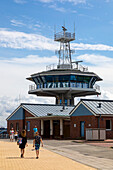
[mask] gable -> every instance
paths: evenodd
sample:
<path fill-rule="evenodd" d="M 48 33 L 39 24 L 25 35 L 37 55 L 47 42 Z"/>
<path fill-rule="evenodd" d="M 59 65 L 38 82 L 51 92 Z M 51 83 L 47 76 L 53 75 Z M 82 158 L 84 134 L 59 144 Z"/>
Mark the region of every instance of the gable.
<path fill-rule="evenodd" d="M 90 110 L 89 112 L 89 108 L 88 110 L 83 104 L 80 104 L 77 109 L 73 112 L 71 116 L 84 116 L 93 115 L 93 114 Z"/>
<path fill-rule="evenodd" d="M 20 120 L 24 119 L 24 110 L 21 106 L 8 120 Z"/>

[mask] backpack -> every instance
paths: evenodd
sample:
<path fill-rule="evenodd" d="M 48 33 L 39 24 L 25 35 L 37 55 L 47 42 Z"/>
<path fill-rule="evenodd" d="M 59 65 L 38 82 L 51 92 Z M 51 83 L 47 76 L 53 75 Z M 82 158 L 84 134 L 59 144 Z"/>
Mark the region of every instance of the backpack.
<path fill-rule="evenodd" d="M 35 144 L 40 144 L 40 141 L 41 137 L 39 136 L 35 136 Z"/>

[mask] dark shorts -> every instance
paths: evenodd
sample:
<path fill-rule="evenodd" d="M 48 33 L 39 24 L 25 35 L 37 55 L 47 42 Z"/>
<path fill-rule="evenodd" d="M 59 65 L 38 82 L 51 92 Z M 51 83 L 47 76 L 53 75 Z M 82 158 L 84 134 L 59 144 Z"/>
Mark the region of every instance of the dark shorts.
<path fill-rule="evenodd" d="M 24 149 L 25 148 L 25 144 L 20 144 L 19 147 L 20 149 Z"/>
<path fill-rule="evenodd" d="M 40 146 L 39 144 L 35 144 L 35 150 L 39 150 Z"/>

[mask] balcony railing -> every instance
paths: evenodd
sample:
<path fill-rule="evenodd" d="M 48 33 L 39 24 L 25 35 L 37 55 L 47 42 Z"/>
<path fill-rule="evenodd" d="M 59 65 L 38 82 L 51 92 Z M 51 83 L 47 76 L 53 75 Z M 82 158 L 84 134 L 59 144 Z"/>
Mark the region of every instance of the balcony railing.
<path fill-rule="evenodd" d="M 65 39 L 74 40 L 75 38 L 75 33 L 65 32 L 65 35 L 64 32 L 58 32 L 60 33 L 56 33 L 54 36 L 54 40 L 56 41 L 60 39 Z"/>
<path fill-rule="evenodd" d="M 44 89 L 49 88 L 71 88 L 69 87 L 74 88 L 89 89 L 94 89 L 98 92 L 100 92 L 100 86 L 96 84 L 92 87 L 91 86 L 90 88 L 88 83 L 74 82 L 59 82 L 55 83 L 49 82 L 50 83 L 40 84 L 36 86 L 34 83 L 34 85 L 30 85 L 29 87 L 29 91 L 32 91 L 37 89 L 46 88 Z"/>

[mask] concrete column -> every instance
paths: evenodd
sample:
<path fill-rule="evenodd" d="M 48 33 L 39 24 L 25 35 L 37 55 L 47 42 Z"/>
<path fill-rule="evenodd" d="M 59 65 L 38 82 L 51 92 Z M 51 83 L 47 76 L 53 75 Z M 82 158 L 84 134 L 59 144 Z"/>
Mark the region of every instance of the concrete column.
<path fill-rule="evenodd" d="M 54 135 L 53 134 L 53 121 L 54 120 L 50 119 L 50 136 Z"/>
<path fill-rule="evenodd" d="M 41 135 L 45 134 L 44 133 L 44 125 L 42 124 L 44 124 L 42 119 L 41 122 Z"/>
<path fill-rule="evenodd" d="M 70 106 L 70 99 L 67 99 L 67 105 Z"/>
<path fill-rule="evenodd" d="M 63 119 L 60 119 L 60 136 L 64 135 L 63 134 Z"/>

